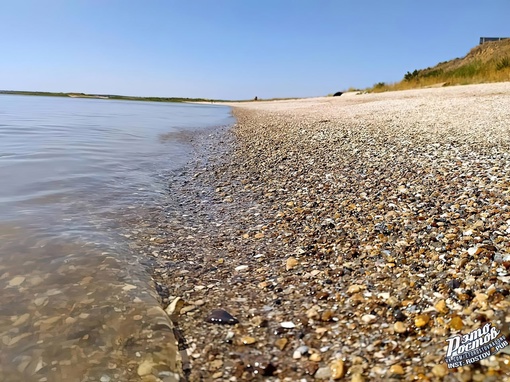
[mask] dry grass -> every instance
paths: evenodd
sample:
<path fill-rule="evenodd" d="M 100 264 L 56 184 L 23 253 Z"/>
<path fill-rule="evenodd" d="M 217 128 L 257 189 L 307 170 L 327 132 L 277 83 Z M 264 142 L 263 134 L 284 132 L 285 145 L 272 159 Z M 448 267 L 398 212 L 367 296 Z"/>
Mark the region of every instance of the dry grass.
<path fill-rule="evenodd" d="M 510 39 L 501 41 L 485 43 L 474 48 L 464 57 L 440 63 L 434 67 L 408 72 L 402 81 L 390 84 L 378 83 L 368 90 L 372 92 L 380 92 L 394 90 L 402 90 L 435 86 L 458 85 L 484 83 L 501 82 L 510 81 Z"/>

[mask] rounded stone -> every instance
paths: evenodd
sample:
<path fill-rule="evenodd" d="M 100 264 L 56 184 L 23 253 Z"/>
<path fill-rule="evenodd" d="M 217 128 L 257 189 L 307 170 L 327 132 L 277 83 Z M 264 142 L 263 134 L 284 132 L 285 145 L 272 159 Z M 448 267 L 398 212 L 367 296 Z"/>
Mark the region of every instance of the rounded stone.
<path fill-rule="evenodd" d="M 454 329 L 455 330 L 460 330 L 462 329 L 464 325 L 462 319 L 458 316 L 456 316 L 452 318 L 449 324 L 450 328 Z"/>
<path fill-rule="evenodd" d="M 420 328 L 425 326 L 429 323 L 430 319 L 430 316 L 426 314 L 421 314 L 416 317 L 414 322 L 415 322 L 416 327 Z"/>
<path fill-rule="evenodd" d="M 330 365 L 331 373 L 331 377 L 335 380 L 342 378 L 345 374 L 346 370 L 345 369 L 344 361 L 342 360 L 334 360 Z"/>
<path fill-rule="evenodd" d="M 400 321 L 398 321 L 394 324 L 394 328 L 395 332 L 400 333 L 405 333 L 407 329 L 404 323 Z"/>
<path fill-rule="evenodd" d="M 289 257 L 286 262 L 286 270 L 290 270 L 296 267 L 299 263 L 297 259 L 293 257 Z"/>
<path fill-rule="evenodd" d="M 397 364 L 390 366 L 390 372 L 391 374 L 402 375 L 404 374 L 404 370 L 402 366 Z"/>
<path fill-rule="evenodd" d="M 432 369 L 432 373 L 437 377 L 441 377 L 440 378 L 445 376 L 448 374 L 448 370 L 446 365 L 444 364 L 437 364 L 439 365 L 435 365 Z"/>

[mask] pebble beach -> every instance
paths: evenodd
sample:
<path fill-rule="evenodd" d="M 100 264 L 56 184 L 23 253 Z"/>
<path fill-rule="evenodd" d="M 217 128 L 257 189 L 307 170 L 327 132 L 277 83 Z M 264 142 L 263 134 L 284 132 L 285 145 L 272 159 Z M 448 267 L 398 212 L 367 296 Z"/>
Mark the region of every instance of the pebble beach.
<path fill-rule="evenodd" d="M 159 299 L 182 335 L 180 347 L 188 381 L 232 381 L 259 380 L 282 381 L 510 381 L 510 347 L 474 364 L 448 369 L 444 360 L 449 336 L 468 333 L 488 323 L 510 336 L 510 82 L 369 94 L 348 93 L 337 97 L 232 104 L 236 126 L 213 129 L 193 138 L 198 157 L 172 179 L 170 188 L 176 204 L 148 212 L 137 233 L 136 249 L 150 256 Z M 153 373 L 142 380 L 157 380 Z"/>

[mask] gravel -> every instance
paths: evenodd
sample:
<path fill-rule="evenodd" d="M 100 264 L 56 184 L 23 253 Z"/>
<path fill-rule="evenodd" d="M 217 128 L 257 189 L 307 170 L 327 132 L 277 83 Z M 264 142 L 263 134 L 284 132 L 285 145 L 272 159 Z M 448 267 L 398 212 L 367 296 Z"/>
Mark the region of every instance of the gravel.
<path fill-rule="evenodd" d="M 195 140 L 200 154 L 195 162 L 171 179 L 172 205 L 154 211 L 139 234 L 140 250 L 155 258 L 154 278 L 159 288 L 163 309 L 179 296 L 186 304 L 175 321 L 186 340 L 182 347 L 190 358 L 189 381 L 266 379 L 284 381 L 331 379 L 362 381 L 391 380 L 510 381 L 509 355 L 504 351 L 467 367 L 445 368 L 446 339 L 457 333 L 465 334 L 490 322 L 508 337 L 510 317 L 510 236 L 510 82 L 374 94 L 345 94 L 340 97 L 234 104 L 235 127 L 211 130 Z M 214 309 L 224 309 L 240 322 L 230 327 L 205 321 Z"/>

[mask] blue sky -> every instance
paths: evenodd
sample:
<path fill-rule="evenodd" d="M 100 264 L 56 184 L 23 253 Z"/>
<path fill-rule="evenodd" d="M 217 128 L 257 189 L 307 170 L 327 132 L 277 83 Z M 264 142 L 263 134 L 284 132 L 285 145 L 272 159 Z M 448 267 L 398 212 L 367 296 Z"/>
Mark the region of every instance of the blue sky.
<path fill-rule="evenodd" d="M 143 0 L 0 0 L 0 89 L 75 92 L 147 96 L 172 96 L 234 99 L 320 96 L 350 87 L 368 87 L 379 81 L 392 82 L 400 80 L 407 71 L 432 66 L 441 61 L 463 56 L 477 44 L 480 36 L 510 36 L 510 0 L 394 0 Z"/>

